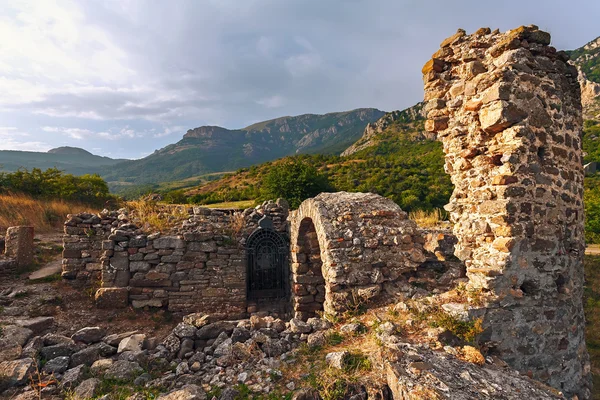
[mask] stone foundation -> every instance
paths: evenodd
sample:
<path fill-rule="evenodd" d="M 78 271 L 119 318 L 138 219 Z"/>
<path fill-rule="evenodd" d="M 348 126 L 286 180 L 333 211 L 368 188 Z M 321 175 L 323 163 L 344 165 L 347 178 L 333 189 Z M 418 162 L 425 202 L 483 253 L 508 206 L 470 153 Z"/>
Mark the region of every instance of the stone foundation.
<path fill-rule="evenodd" d="M 437 133 L 444 146 L 446 172 L 450 174 L 455 188 L 448 207 L 458 241 L 455 254 L 465 262 L 470 288 L 488 295 L 489 305 L 480 311 L 486 329 L 482 338 L 492 354 L 497 354 L 514 367 L 571 395 L 576 394 L 581 398 L 589 397 L 590 369 L 584 338 L 584 318 L 582 305 L 584 240 L 583 231 L 583 209 L 582 124 L 580 95 L 576 69 L 568 64 L 568 55 L 549 46 L 551 36 L 531 25 L 503 33 L 482 28 L 470 36 L 461 30 L 446 40 L 423 68 L 427 117 L 426 129 Z"/>

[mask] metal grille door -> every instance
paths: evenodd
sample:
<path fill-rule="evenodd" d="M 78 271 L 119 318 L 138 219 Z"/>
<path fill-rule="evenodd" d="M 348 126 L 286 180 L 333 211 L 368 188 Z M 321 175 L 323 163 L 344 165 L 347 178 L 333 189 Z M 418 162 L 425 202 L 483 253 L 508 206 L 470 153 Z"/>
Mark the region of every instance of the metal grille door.
<path fill-rule="evenodd" d="M 260 228 L 249 237 L 247 244 L 248 266 L 248 298 L 252 299 L 265 298 L 276 298 L 285 297 L 285 286 L 288 247 L 283 237 L 273 230 Z"/>

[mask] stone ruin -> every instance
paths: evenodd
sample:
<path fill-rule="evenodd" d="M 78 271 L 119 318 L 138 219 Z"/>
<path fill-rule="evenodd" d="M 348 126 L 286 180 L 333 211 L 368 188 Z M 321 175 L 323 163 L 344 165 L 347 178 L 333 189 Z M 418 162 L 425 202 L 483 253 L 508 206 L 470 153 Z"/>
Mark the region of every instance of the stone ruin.
<path fill-rule="evenodd" d="M 104 211 L 98 215 L 86 213 L 69 215 L 65 227 L 62 277 L 84 285 L 101 285 L 96 294 L 97 305 L 104 308 L 135 307 L 164 307 L 177 312 L 216 312 L 235 317 L 259 311 L 269 311 L 306 320 L 320 312 L 341 313 L 356 305 L 378 301 L 387 294 L 409 289 L 397 286 L 408 279 L 401 274 L 416 270 L 425 260 L 422 237 L 417 231 L 416 224 L 391 200 L 372 194 L 342 192 L 322 194 L 305 202 L 290 215 L 286 201 L 266 202 L 261 206 L 238 212 L 195 207 L 189 209 L 189 218 L 179 227 L 167 235 L 145 232 L 131 221 L 127 211 Z"/>
<path fill-rule="evenodd" d="M 125 211 L 71 215 L 65 224 L 63 277 L 85 284 L 98 279 L 102 286 L 95 295 L 99 307 L 166 307 L 172 311 L 217 313 L 238 316 L 267 311 L 284 317 L 295 316 L 293 327 L 322 313 L 339 314 L 360 304 L 376 304 L 400 298 L 416 298 L 432 294 L 408 283 L 433 282 L 435 294 L 451 288 L 459 281 L 467 281 L 469 290 L 481 293 L 484 306 L 470 306 L 468 313 L 483 320 L 484 331 L 479 340 L 492 357 L 498 356 L 520 372 L 584 400 L 590 396 L 590 367 L 584 339 L 583 291 L 583 182 L 580 97 L 576 70 L 567 64 L 568 56 L 549 46 L 550 35 L 530 25 L 503 34 L 484 28 L 469 36 L 462 30 L 446 40 L 423 69 L 428 131 L 437 134 L 446 154 L 445 168 L 456 186 L 447 209 L 454 224 L 455 238 L 440 232 L 421 232 L 392 201 L 373 194 L 329 193 L 305 201 L 298 210 L 290 213 L 282 200 L 239 212 L 190 207 L 187 221 L 166 236 L 141 230 Z M 388 367 L 388 383 L 396 396 L 409 396 L 409 388 L 426 384 L 411 376 L 414 362 L 403 366 L 403 361 Z M 470 371 L 471 378 L 482 372 L 478 385 L 485 393 L 487 382 L 508 383 L 506 374 L 494 377 L 491 368 Z M 437 378 L 450 384 L 457 394 L 462 393 L 468 379 L 437 370 Z M 420 357 L 453 369 L 464 368 L 437 354 L 425 357 L 422 351 Z M 523 390 L 531 398 L 552 398 L 538 395 L 537 389 Z M 452 261 L 451 251 L 464 263 Z"/>
<path fill-rule="evenodd" d="M 23 271 L 33 263 L 34 247 L 34 228 L 31 226 L 16 226 L 7 228 L 6 236 L 0 240 L 0 276 L 6 276 Z"/>
<path fill-rule="evenodd" d="M 484 28 L 468 36 L 462 29 L 445 41 L 423 69 L 427 115 L 426 129 L 437 134 L 446 154 L 445 169 L 451 176 L 455 188 L 448 206 L 458 242 L 455 253 L 465 263 L 470 288 L 481 291 L 488 297 L 485 308 L 471 311 L 483 316 L 485 331 L 480 341 L 488 343 L 490 354 L 496 354 L 515 368 L 572 395 L 588 398 L 590 391 L 590 366 L 584 338 L 583 287 L 584 230 L 582 146 L 582 109 L 576 68 L 568 64 L 569 56 L 549 46 L 551 36 L 533 25 L 501 33 Z"/>
<path fill-rule="evenodd" d="M 404 273 L 414 270 L 425 261 L 423 246 L 424 239 L 417 230 L 416 224 L 392 200 L 370 193 L 323 193 L 302 203 L 298 210 L 291 214 L 292 294 L 293 309 L 297 318 L 305 320 L 321 310 L 334 315 L 345 311 L 361 302 L 369 303 L 384 293 L 394 292 L 396 282 Z"/>

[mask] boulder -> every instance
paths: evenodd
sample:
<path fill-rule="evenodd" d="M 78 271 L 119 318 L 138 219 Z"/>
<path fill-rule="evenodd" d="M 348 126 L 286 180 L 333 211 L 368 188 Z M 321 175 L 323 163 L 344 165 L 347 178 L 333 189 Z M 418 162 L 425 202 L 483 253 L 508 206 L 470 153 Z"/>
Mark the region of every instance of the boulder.
<path fill-rule="evenodd" d="M 83 365 L 90 366 L 96 361 L 101 358 L 110 356 L 116 353 L 117 349 L 105 343 L 100 342 L 83 349 L 75 353 L 71 357 L 71 361 L 70 366 L 73 367 L 83 364 Z"/>
<path fill-rule="evenodd" d="M 327 364 L 331 367 L 334 368 L 339 369 L 343 369 L 345 364 L 345 361 L 349 354 L 349 352 L 345 351 L 342 351 L 338 352 L 332 352 L 327 354 L 325 359 Z"/>
<path fill-rule="evenodd" d="M 55 321 L 54 317 L 35 317 L 37 318 L 26 319 L 22 319 L 15 321 L 15 324 L 20 326 L 31 330 L 34 334 L 38 334 L 42 333 L 53 326 Z"/>
<path fill-rule="evenodd" d="M 65 372 L 61 381 L 61 386 L 66 388 L 70 388 L 75 386 L 83 379 L 84 373 L 84 368 L 83 364 L 78 366 L 70 369 Z"/>
<path fill-rule="evenodd" d="M 135 334 L 122 339 L 120 343 L 119 342 L 117 353 L 121 353 L 125 351 L 142 351 L 143 345 L 146 335 L 142 334 Z"/>
<path fill-rule="evenodd" d="M 312 329 L 310 325 L 307 323 L 299 319 L 294 318 L 290 320 L 290 330 L 295 333 L 310 333 Z"/>
<path fill-rule="evenodd" d="M 99 375 L 104 373 L 114 362 L 112 359 L 99 359 L 92 364 L 90 370 L 93 375 Z"/>
<path fill-rule="evenodd" d="M 131 332 L 127 332 L 118 334 L 112 334 L 107 336 L 102 339 L 102 341 L 112 346 L 119 346 L 120 342 L 124 339 L 138 333 L 138 331 L 129 331 Z"/>
<path fill-rule="evenodd" d="M 13 345 L 24 346 L 33 335 L 35 333 L 30 329 L 22 326 L 14 325 L 8 325 L 2 327 L 2 335 L 0 338 L 0 348 L 7 346 Z"/>
<path fill-rule="evenodd" d="M 86 327 L 81 329 L 72 335 L 71 338 L 75 341 L 82 342 L 87 344 L 100 342 L 106 334 L 105 329 L 98 327 Z"/>
<path fill-rule="evenodd" d="M 232 341 L 232 343 L 241 342 L 243 342 L 242 343 L 251 338 L 251 332 L 245 328 L 237 327 L 233 330 L 231 337 Z"/>
<path fill-rule="evenodd" d="M 223 341 L 217 346 L 216 346 L 214 351 L 213 353 L 214 357 L 220 357 L 230 355 L 232 350 L 232 338 L 228 338 Z"/>
<path fill-rule="evenodd" d="M 345 334 L 351 334 L 355 335 L 363 333 L 365 333 L 367 329 L 366 328 L 362 323 L 351 323 L 343 325 L 340 329 L 340 333 L 341 332 Z"/>
<path fill-rule="evenodd" d="M 235 326 L 234 322 L 224 321 L 219 321 L 204 326 L 198 330 L 196 336 L 198 339 L 205 340 L 217 338 L 222 332 L 226 332 L 230 336 Z"/>
<path fill-rule="evenodd" d="M 95 397 L 101 382 L 98 378 L 89 378 L 80 383 L 74 391 L 74 398 L 78 400 L 90 399 Z"/>
<path fill-rule="evenodd" d="M 158 400 L 206 400 L 207 396 L 200 386 L 190 384 L 184 386 L 180 389 L 167 394 L 164 394 L 158 397 Z"/>
<path fill-rule="evenodd" d="M 174 334 L 181 339 L 186 338 L 194 338 L 196 334 L 197 330 L 193 325 L 182 322 L 177 325 L 173 330 L 173 334 Z"/>
<path fill-rule="evenodd" d="M 313 317 L 311 318 L 310 318 L 306 321 L 311 327 L 313 331 L 320 331 L 330 329 L 333 325 L 332 323 L 324 319 Z"/>
<path fill-rule="evenodd" d="M 34 372 L 34 361 L 31 357 L 12 361 L 6 361 L 0 362 L 0 390 L 2 385 L 9 387 L 17 386 L 27 384 L 30 374 Z"/>
<path fill-rule="evenodd" d="M 319 347 L 324 346 L 326 342 L 326 338 L 324 332 L 320 331 L 317 331 L 312 333 L 308 335 L 307 342 L 308 346 L 311 347 Z"/>
<path fill-rule="evenodd" d="M 177 336 L 172 333 L 172 334 L 168 335 L 163 341 L 162 344 L 169 352 L 173 354 L 177 353 L 180 349 L 181 345 L 181 341 Z"/>
<path fill-rule="evenodd" d="M 189 325 L 191 325 L 197 328 L 201 328 L 206 325 L 225 319 L 227 315 L 217 313 L 213 314 L 196 313 L 192 313 L 187 315 L 183 317 L 183 322 Z"/>
<path fill-rule="evenodd" d="M 63 335 L 55 334 L 49 333 L 51 334 L 47 334 L 42 337 L 44 346 L 51 346 L 60 344 L 73 343 L 75 342 L 72 339 L 68 337 Z"/>
<path fill-rule="evenodd" d="M 36 358 L 39 351 L 43 348 L 44 344 L 42 337 L 38 336 L 32 338 L 23 349 L 21 354 L 21 358 L 29 357 L 30 358 Z"/>
<path fill-rule="evenodd" d="M 286 352 L 287 348 L 286 344 L 284 340 L 279 340 L 269 339 L 264 343 L 262 344 L 261 348 L 267 357 L 277 357 Z"/>
<path fill-rule="evenodd" d="M 73 342 L 69 343 L 58 344 L 42 348 L 40 351 L 40 355 L 47 360 L 51 360 L 57 357 L 67 356 L 71 356 L 71 355 L 79 350 L 79 347 Z"/>
<path fill-rule="evenodd" d="M 48 361 L 41 370 L 48 374 L 58 373 L 61 374 L 67 370 L 69 366 L 70 358 L 67 356 L 60 356 Z"/>
<path fill-rule="evenodd" d="M 118 360 L 109 367 L 104 374 L 105 379 L 111 379 L 132 380 L 143 372 L 143 370 L 140 365 L 136 362 L 132 362 L 123 360 Z"/>

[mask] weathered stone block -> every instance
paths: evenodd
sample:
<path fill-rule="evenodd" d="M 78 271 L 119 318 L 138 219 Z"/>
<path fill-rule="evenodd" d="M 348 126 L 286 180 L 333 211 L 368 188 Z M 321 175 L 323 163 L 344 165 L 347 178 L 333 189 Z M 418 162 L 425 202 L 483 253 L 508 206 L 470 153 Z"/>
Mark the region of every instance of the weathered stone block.
<path fill-rule="evenodd" d="M 9 227 L 6 233 L 5 244 L 5 255 L 16 260 L 18 269 L 26 268 L 33 263 L 34 241 L 34 228 L 31 226 L 17 226 L 15 227 Z"/>
<path fill-rule="evenodd" d="M 497 133 L 523 120 L 527 116 L 526 112 L 503 100 L 497 100 L 481 108 L 479 115 L 480 124 L 483 130 L 489 133 Z"/>
<path fill-rule="evenodd" d="M 96 292 L 95 297 L 96 306 L 103 309 L 122 308 L 126 308 L 128 305 L 128 289 L 124 287 L 122 288 L 101 288 Z"/>
<path fill-rule="evenodd" d="M 179 237 L 173 236 L 166 236 L 154 240 L 153 245 L 155 249 L 180 249 L 185 248 L 185 241 Z"/>

